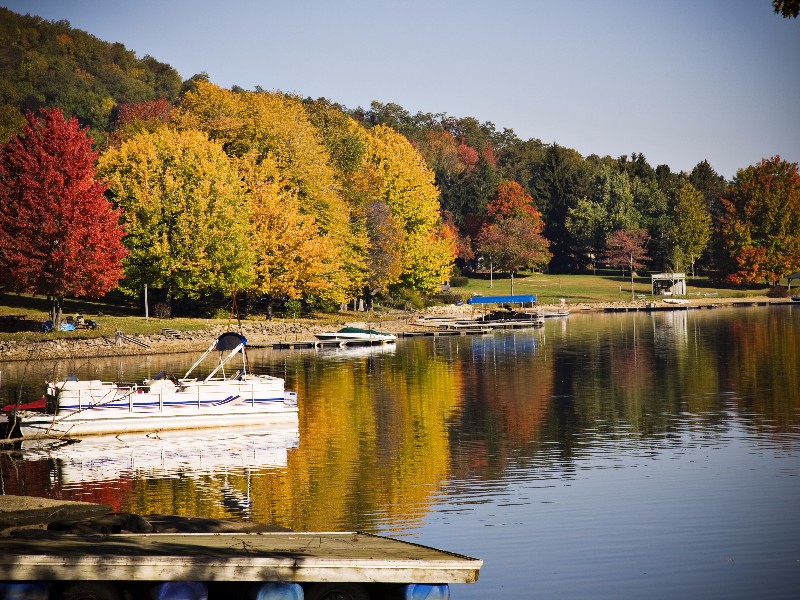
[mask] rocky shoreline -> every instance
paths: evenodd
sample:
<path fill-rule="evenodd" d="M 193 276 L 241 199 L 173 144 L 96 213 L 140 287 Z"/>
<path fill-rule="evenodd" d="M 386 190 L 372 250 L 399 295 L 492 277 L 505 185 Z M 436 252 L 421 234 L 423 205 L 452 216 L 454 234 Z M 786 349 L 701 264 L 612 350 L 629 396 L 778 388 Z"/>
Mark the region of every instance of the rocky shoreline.
<path fill-rule="evenodd" d="M 0 362 L 13 361 L 141 355 L 203 351 L 227 327 L 215 326 L 193 331 L 172 332 L 166 328 L 169 322 L 165 321 L 165 330 L 160 334 L 124 336 L 113 334 L 104 337 L 70 339 L 62 337 L 42 341 L 10 340 L 0 341 Z M 249 345 L 257 347 L 283 341 L 311 340 L 316 333 L 335 330 L 344 325 L 378 328 L 378 323 L 355 320 L 362 315 L 343 315 L 340 324 L 309 320 L 287 321 L 247 321 L 242 324 L 242 333 L 247 337 Z M 433 318 L 469 318 L 480 313 L 470 305 L 449 305 L 429 308 L 424 311 L 397 311 L 380 319 L 380 330 L 396 333 L 415 331 L 437 326 Z M 609 309 L 660 308 L 671 306 L 662 301 L 654 302 L 636 302 L 590 303 L 571 304 L 567 306 L 572 315 Z M 788 301 L 759 297 L 743 298 L 711 298 L 693 299 L 679 308 L 708 305 L 765 304 L 784 303 Z M 545 310 L 561 308 L 556 305 L 537 307 Z M 353 320 L 346 320 L 345 316 L 352 316 Z"/>

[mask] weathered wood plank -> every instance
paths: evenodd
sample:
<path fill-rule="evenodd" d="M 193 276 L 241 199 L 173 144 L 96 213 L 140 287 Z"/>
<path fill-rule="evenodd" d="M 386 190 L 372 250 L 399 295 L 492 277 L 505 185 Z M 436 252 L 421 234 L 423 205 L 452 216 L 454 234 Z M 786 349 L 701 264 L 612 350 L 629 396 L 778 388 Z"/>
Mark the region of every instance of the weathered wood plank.
<path fill-rule="evenodd" d="M 385 537 L 355 532 L 323 533 L 270 532 L 242 534 L 121 534 L 105 536 L 58 536 L 43 538 L 0 538 L 0 580 L 118 580 L 141 581 L 164 580 L 243 581 L 445 583 L 467 583 L 476 581 L 483 561 L 440 550 Z"/>

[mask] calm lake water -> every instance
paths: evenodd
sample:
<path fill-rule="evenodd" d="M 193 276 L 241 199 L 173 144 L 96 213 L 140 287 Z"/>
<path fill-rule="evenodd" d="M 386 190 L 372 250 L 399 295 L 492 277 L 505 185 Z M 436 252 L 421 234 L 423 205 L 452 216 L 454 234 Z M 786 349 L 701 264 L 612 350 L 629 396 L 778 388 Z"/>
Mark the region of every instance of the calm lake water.
<path fill-rule="evenodd" d="M 800 593 L 800 306 L 589 315 L 547 321 L 545 329 L 474 337 L 406 339 L 387 349 L 248 352 L 256 371 L 286 377 L 288 388 L 299 392 L 299 428 L 273 431 L 239 430 L 87 440 L 63 447 L 0 454 L 2 493 L 105 502 L 122 511 L 239 518 L 304 530 L 360 530 L 394 536 L 484 559 L 478 584 L 452 586 L 453 599 L 525 598 L 797 598 Z M 42 364 L 2 363 L 2 394 L 41 395 L 42 383 L 57 373 L 135 381 L 164 369 L 181 375 L 193 360 L 192 354 L 141 358 L 81 360 Z"/>

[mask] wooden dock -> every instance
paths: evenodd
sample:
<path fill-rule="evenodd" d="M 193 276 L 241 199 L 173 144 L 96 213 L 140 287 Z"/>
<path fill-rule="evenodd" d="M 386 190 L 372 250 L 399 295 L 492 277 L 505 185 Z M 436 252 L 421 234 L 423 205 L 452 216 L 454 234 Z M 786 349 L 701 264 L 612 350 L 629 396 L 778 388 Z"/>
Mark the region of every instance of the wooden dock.
<path fill-rule="evenodd" d="M 714 309 L 724 307 L 732 307 L 736 308 L 791 305 L 794 302 L 786 300 L 756 301 L 744 300 L 726 303 L 694 304 L 658 304 L 649 302 L 639 306 L 629 306 L 607 307 L 603 308 L 605 312 L 646 312 L 677 311 L 709 309 Z"/>
<path fill-rule="evenodd" d="M 246 587 L 248 596 L 267 599 L 304 597 L 311 598 L 339 598 L 346 600 L 399 598 L 427 598 L 429 593 L 446 594 L 450 583 L 472 583 L 477 581 L 482 560 L 404 541 L 361 532 L 293 532 L 279 527 L 232 520 L 155 515 L 145 518 L 126 513 L 111 513 L 107 505 L 29 497 L 0 495 L 0 598 L 44 598 L 110 600 L 151 597 L 170 582 L 189 582 L 197 588 L 214 589 L 215 597 L 242 597 Z"/>
<path fill-rule="evenodd" d="M 212 582 L 344 582 L 449 584 L 476 582 L 482 564 L 481 560 L 399 540 L 358 532 L 316 533 L 269 532 L 261 533 L 118 534 L 99 536 L 0 537 L 0 580 L 23 581 L 171 581 L 190 580 Z"/>

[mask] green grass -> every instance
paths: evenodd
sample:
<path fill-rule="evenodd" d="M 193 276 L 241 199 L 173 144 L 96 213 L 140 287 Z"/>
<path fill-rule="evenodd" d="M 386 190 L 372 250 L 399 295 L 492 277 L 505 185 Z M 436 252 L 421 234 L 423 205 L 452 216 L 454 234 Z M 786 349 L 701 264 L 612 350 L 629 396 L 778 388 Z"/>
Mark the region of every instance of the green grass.
<path fill-rule="evenodd" d="M 140 309 L 117 298 L 113 300 L 65 299 L 63 306 L 64 317 L 80 314 L 86 319 L 97 320 L 101 327 L 97 330 L 81 329 L 67 332 L 59 331 L 47 333 L 39 331 L 39 325 L 48 319 L 49 303 L 45 297 L 22 294 L 0 293 L 0 343 L 5 340 L 21 340 L 30 341 L 68 339 L 83 339 L 113 336 L 117 330 L 129 335 L 158 335 L 164 327 L 182 331 L 198 331 L 219 325 L 226 326 L 229 322 L 228 315 L 221 318 L 191 318 L 181 317 L 161 319 L 151 316 L 146 320 Z M 335 323 L 342 319 L 336 315 L 321 315 L 308 318 L 299 318 L 297 322 L 318 321 L 325 323 Z M 242 321 L 264 321 L 266 315 L 256 314 Z M 220 307 L 217 315 L 226 315 L 230 307 Z M 363 313 L 358 313 L 353 319 L 363 318 Z M 235 317 L 232 323 L 235 329 L 236 323 Z"/>
<path fill-rule="evenodd" d="M 631 301 L 631 279 L 618 273 L 606 272 L 598 275 L 551 275 L 535 273 L 515 275 L 513 290 L 515 295 L 536 295 L 538 304 L 551 304 L 558 303 L 562 297 L 568 304 Z M 485 278 L 470 278 L 468 286 L 451 289 L 455 293 L 466 297 L 476 295 L 509 295 L 511 291 L 511 281 L 507 274 L 493 277 L 491 282 L 487 274 Z M 732 298 L 765 295 L 769 288 L 745 290 L 713 286 L 706 278 L 687 278 L 687 292 L 689 297 L 705 295 Z M 651 301 L 651 278 L 647 277 L 634 277 L 633 297 L 643 296 Z"/>

